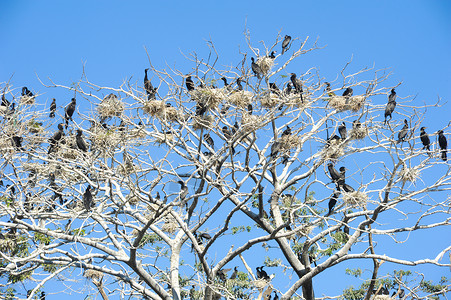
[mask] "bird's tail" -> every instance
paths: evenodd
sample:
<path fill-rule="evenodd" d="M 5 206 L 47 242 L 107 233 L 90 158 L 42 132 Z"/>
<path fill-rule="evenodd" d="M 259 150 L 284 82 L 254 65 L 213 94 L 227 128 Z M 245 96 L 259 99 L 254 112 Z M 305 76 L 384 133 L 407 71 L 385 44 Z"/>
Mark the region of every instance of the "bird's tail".
<path fill-rule="evenodd" d="M 445 149 L 446 150 L 442 150 L 441 157 L 443 161 L 447 161 L 447 150 Z"/>

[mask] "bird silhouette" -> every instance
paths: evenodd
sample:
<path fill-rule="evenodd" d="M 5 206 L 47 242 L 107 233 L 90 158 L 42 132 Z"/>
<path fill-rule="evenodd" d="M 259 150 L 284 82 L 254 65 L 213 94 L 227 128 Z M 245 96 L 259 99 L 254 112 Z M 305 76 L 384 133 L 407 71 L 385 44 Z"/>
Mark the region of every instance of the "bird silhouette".
<path fill-rule="evenodd" d="M 237 267 L 235 265 L 234 270 L 234 271 L 230 277 L 231 281 L 232 280 L 236 279 L 238 271 Z"/>
<path fill-rule="evenodd" d="M 299 94 L 302 102 L 303 102 L 303 94 L 302 81 L 299 79 L 295 77 L 298 76 L 294 73 L 291 73 L 291 75 L 290 79 L 292 83 L 295 90 L 295 93 Z"/>
<path fill-rule="evenodd" d="M 64 128 L 62 123 L 58 124 L 58 130 L 49 140 L 49 144 L 50 144 L 49 148 L 48 153 L 49 154 L 55 151 L 55 148 L 64 135 Z"/>
<path fill-rule="evenodd" d="M 182 205 L 185 204 L 186 198 L 188 194 L 188 188 L 183 181 L 182 182 L 181 180 L 177 182 L 181 185 L 180 194 L 180 200 Z"/>
<path fill-rule="evenodd" d="M 214 149 L 214 142 L 212 138 L 209 133 L 205 133 L 207 134 L 203 134 L 205 135 L 203 136 L 206 143 L 213 149 Z"/>
<path fill-rule="evenodd" d="M 338 126 L 338 131 L 340 135 L 342 140 L 345 140 L 347 135 L 347 131 L 345 122 L 342 122 L 342 124 Z"/>
<path fill-rule="evenodd" d="M 337 202 L 338 198 L 340 194 L 340 192 L 335 190 L 329 201 L 328 206 L 329 210 L 325 217 L 327 217 L 332 214 L 333 209 Z"/>
<path fill-rule="evenodd" d="M 408 131 L 408 123 L 407 119 L 404 119 L 404 125 L 400 132 L 398 134 L 398 139 L 397 143 L 400 143 L 404 141 L 407 135 Z"/>
<path fill-rule="evenodd" d="M 444 134 L 443 130 L 440 130 L 436 133 L 438 133 L 438 140 L 441 151 L 441 157 L 443 161 L 447 161 L 447 140 Z"/>
<path fill-rule="evenodd" d="M 386 106 L 384 115 L 385 119 L 384 124 L 388 123 L 387 117 L 390 117 L 390 121 L 392 118 L 392 114 L 396 106 L 396 93 L 394 87 L 391 91 L 391 93 L 388 98 L 388 102 Z"/>
<path fill-rule="evenodd" d="M 425 132 L 425 128 L 427 127 L 421 127 L 420 130 L 420 139 L 423 145 L 423 150 L 426 149 L 428 150 L 426 151 L 430 151 L 430 140 L 429 135 Z"/>
<path fill-rule="evenodd" d="M 146 92 L 148 100 L 155 99 L 156 99 L 156 92 L 158 88 L 156 87 L 154 88 L 151 82 L 148 78 L 148 74 L 147 73 L 149 69 L 150 68 L 146 68 L 145 70 L 144 85 Z"/>
<path fill-rule="evenodd" d="M 53 98 L 50 106 L 50 111 L 49 116 L 50 118 L 54 118 L 55 117 L 56 107 L 57 109 L 56 104 L 56 100 L 57 99 Z"/>
<path fill-rule="evenodd" d="M 330 83 L 329 82 L 325 82 L 326 86 L 326 91 L 329 97 L 337 96 L 336 95 L 335 93 L 331 91 Z"/>
<path fill-rule="evenodd" d="M 185 80 L 185 83 L 188 91 L 191 91 L 195 89 L 195 86 L 193 81 L 190 75 L 188 75 Z"/>
<path fill-rule="evenodd" d="M 72 117 L 74 113 L 76 106 L 76 99 L 74 98 L 72 98 L 71 101 L 65 109 L 65 121 L 66 127 L 67 129 L 69 120 L 72 120 Z"/>
<path fill-rule="evenodd" d="M 353 94 L 353 89 L 349 87 L 343 92 L 342 96 L 350 98 L 348 97 L 351 97 Z"/>
<path fill-rule="evenodd" d="M 237 90 L 240 91 L 244 90 L 243 89 L 242 84 L 241 85 L 242 78 L 240 77 L 238 77 L 236 81 L 237 86 L 238 86 Z"/>
<path fill-rule="evenodd" d="M 283 136 L 287 136 L 291 135 L 292 132 L 290 127 L 287 125 L 286 128 L 282 133 L 282 138 Z"/>
<path fill-rule="evenodd" d="M 282 55 L 289 49 L 289 45 L 291 40 L 291 36 L 287 35 L 286 34 L 282 43 Z"/>
<path fill-rule="evenodd" d="M 263 72 L 261 68 L 255 61 L 253 57 L 251 57 L 251 67 L 254 74 L 256 75 L 258 79 L 261 79 L 261 74 L 262 76 Z"/>
<path fill-rule="evenodd" d="M 86 152 L 88 148 L 88 147 L 82 136 L 82 131 L 83 130 L 77 129 L 76 140 L 76 144 L 78 148 L 84 152 Z"/>
<path fill-rule="evenodd" d="M 94 206 L 92 193 L 91 192 L 91 187 L 92 186 L 88 185 L 83 195 L 83 202 L 84 208 L 88 211 L 90 211 L 93 206 Z"/>

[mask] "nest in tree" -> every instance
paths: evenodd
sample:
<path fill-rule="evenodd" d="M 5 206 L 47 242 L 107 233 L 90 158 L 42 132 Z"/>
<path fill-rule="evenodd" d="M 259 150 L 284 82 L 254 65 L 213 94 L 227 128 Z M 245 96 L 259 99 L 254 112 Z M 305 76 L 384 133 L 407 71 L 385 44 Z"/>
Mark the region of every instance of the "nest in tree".
<path fill-rule="evenodd" d="M 83 275 L 86 278 L 90 278 L 88 279 L 94 280 L 94 279 L 98 281 L 102 279 L 104 275 L 102 272 L 95 270 L 89 269 L 85 271 Z"/>
<path fill-rule="evenodd" d="M 60 145 L 58 153 L 61 157 L 63 157 L 67 159 L 76 159 L 80 154 L 80 152 L 81 150 L 76 149 L 73 147 L 62 146 Z"/>
<path fill-rule="evenodd" d="M 258 289 L 262 289 L 266 287 L 266 286 L 271 282 L 262 278 L 260 279 L 258 279 L 253 281 L 253 285 Z"/>
<path fill-rule="evenodd" d="M 163 231 L 171 234 L 174 233 L 179 226 L 177 222 L 171 216 L 170 218 L 166 218 L 165 223 L 162 225 L 161 230 Z"/>
<path fill-rule="evenodd" d="M 105 128 L 99 124 L 96 124 L 90 128 L 91 133 L 90 137 L 93 143 L 95 148 L 104 152 L 111 151 L 120 143 L 121 139 L 120 133 L 113 129 L 109 129 Z"/>
<path fill-rule="evenodd" d="M 124 163 L 119 165 L 116 170 L 118 174 L 122 175 L 123 176 L 128 176 L 133 173 L 135 172 L 135 167 L 133 163 L 129 162 L 128 163 Z"/>
<path fill-rule="evenodd" d="M 172 106 L 168 107 L 165 107 L 161 114 L 158 116 L 162 119 L 165 119 L 169 121 L 177 121 L 179 118 L 179 114 L 176 108 Z"/>
<path fill-rule="evenodd" d="M 4 238 L 0 239 L 0 251 L 2 251 L 4 253 L 8 253 L 8 252 L 13 250 L 16 246 L 16 244 L 15 240 L 7 238 Z"/>
<path fill-rule="evenodd" d="M 256 64 L 259 65 L 263 73 L 264 74 L 268 74 L 268 73 L 274 65 L 274 59 L 265 56 L 257 59 Z"/>
<path fill-rule="evenodd" d="M 42 126 L 43 123 L 41 122 L 37 122 L 33 119 L 27 123 L 27 128 L 30 133 L 38 134 L 43 132 L 44 130 L 44 128 Z"/>
<path fill-rule="evenodd" d="M 142 128 L 138 128 L 130 130 L 127 135 L 132 138 L 144 139 L 147 135 L 146 131 L 145 131 L 144 127 L 140 127 Z"/>
<path fill-rule="evenodd" d="M 355 192 L 346 193 L 348 192 L 343 192 L 343 200 L 346 205 L 350 207 L 365 207 L 368 200 L 368 196 L 366 193 L 358 191 L 353 191 Z"/>
<path fill-rule="evenodd" d="M 279 106 L 281 102 L 279 96 L 273 93 L 267 92 L 260 98 L 260 100 L 262 107 L 271 108 L 273 108 Z"/>
<path fill-rule="evenodd" d="M 330 145 L 327 145 L 324 147 L 322 156 L 327 160 L 328 159 L 337 159 L 342 156 L 344 155 L 344 151 L 343 147 L 339 144 L 336 144 L 333 139 Z"/>
<path fill-rule="evenodd" d="M 306 101 L 306 97 L 303 93 L 302 98 L 299 94 L 293 93 L 287 97 L 288 99 L 285 104 L 289 107 L 300 107 L 305 106 L 308 102 Z"/>
<path fill-rule="evenodd" d="M 242 124 L 241 129 L 245 131 L 253 131 L 260 127 L 261 119 L 259 116 L 254 115 L 250 115 L 246 113 L 247 114 L 244 114 L 241 121 Z"/>
<path fill-rule="evenodd" d="M 201 88 L 199 87 L 194 90 L 190 91 L 190 92 L 192 99 L 199 103 L 200 103 L 204 104 L 207 108 L 211 110 L 216 109 L 221 101 L 226 97 L 226 93 L 223 89 L 211 88 L 205 87 L 207 88 Z"/>
<path fill-rule="evenodd" d="M 172 142 L 174 141 L 174 137 L 172 133 L 155 133 L 155 142 L 161 145 L 162 144 L 167 144 L 168 142 Z"/>
<path fill-rule="evenodd" d="M 282 195 L 282 202 L 283 206 L 288 208 L 292 206 L 291 205 L 296 201 L 296 199 L 295 197 L 291 195 L 285 194 L 286 195 Z"/>
<path fill-rule="evenodd" d="M 144 113 L 149 114 L 153 117 L 157 117 L 157 116 L 161 115 L 165 107 L 165 103 L 162 101 L 158 100 L 154 100 L 152 101 L 148 101 L 144 103 L 143 109 Z"/>
<path fill-rule="evenodd" d="M 334 96 L 329 98 L 329 103 L 331 107 L 339 111 L 350 110 L 356 112 L 361 109 L 365 101 L 365 97 L 363 96 L 354 96 L 350 97 L 338 96 Z"/>
<path fill-rule="evenodd" d="M 194 130 L 198 130 L 204 128 L 211 128 L 213 124 L 214 120 L 214 117 L 210 115 L 202 116 L 195 116 L 193 119 L 193 121 L 192 126 Z"/>
<path fill-rule="evenodd" d="M 31 96 L 24 95 L 20 97 L 20 102 L 21 104 L 32 105 L 35 103 L 35 96 L 29 97 Z"/>
<path fill-rule="evenodd" d="M 229 103 L 236 106 L 236 107 L 243 108 L 247 108 L 249 104 L 253 103 L 252 102 L 253 93 L 252 92 L 241 90 L 243 91 L 234 91 L 227 99 Z"/>
<path fill-rule="evenodd" d="M 119 116 L 123 113 L 124 109 L 124 105 L 122 101 L 120 101 L 116 95 L 112 93 L 108 95 L 107 95 L 99 105 L 97 108 L 97 110 L 100 116 L 104 118 L 108 117 L 112 117 Z"/>
<path fill-rule="evenodd" d="M 283 151 L 292 149 L 297 147 L 300 146 L 301 140 L 301 139 L 299 136 L 295 135 L 283 135 L 279 140 L 280 146 Z"/>
<path fill-rule="evenodd" d="M 408 181 L 414 183 L 420 176 L 420 171 L 416 168 L 408 168 L 404 167 L 399 173 L 399 176 L 404 183 Z"/>
<path fill-rule="evenodd" d="M 358 126 L 360 127 L 355 127 L 351 129 L 349 134 L 352 139 L 364 139 L 368 134 L 368 128 L 365 126 Z"/>
<path fill-rule="evenodd" d="M 128 199 L 129 204 L 131 205 L 135 205 L 139 204 L 140 200 L 137 196 L 133 195 L 134 196 L 130 196 Z"/>

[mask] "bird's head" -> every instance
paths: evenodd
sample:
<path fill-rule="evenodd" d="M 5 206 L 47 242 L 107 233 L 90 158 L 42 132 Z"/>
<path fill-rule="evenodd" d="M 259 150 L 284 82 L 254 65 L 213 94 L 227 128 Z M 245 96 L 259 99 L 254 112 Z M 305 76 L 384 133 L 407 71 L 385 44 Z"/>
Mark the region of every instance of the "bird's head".
<path fill-rule="evenodd" d="M 71 99 L 72 103 L 76 103 L 76 99 L 74 98 Z"/>
<path fill-rule="evenodd" d="M 146 68 L 145 70 L 146 74 L 147 72 L 149 69 L 150 68 Z"/>
<path fill-rule="evenodd" d="M 251 60 L 254 64 L 255 61 L 253 57 L 251 57 Z"/>
<path fill-rule="evenodd" d="M 296 78 L 296 74 L 295 73 L 291 73 L 290 72 L 291 78 Z"/>
<path fill-rule="evenodd" d="M 437 134 L 443 134 L 443 130 L 439 130 L 438 132 L 437 130 Z"/>
<path fill-rule="evenodd" d="M 345 172 L 347 169 L 343 166 L 338 169 L 342 172 Z"/>
<path fill-rule="evenodd" d="M 425 131 L 426 127 L 422 127 L 421 126 L 420 131 Z"/>
<path fill-rule="evenodd" d="M 81 129 L 77 129 L 76 133 L 77 131 L 77 136 L 81 136 L 82 134 L 82 130 Z"/>
<path fill-rule="evenodd" d="M 61 123 L 58 124 L 58 128 L 61 132 L 64 128 L 62 123 Z"/>

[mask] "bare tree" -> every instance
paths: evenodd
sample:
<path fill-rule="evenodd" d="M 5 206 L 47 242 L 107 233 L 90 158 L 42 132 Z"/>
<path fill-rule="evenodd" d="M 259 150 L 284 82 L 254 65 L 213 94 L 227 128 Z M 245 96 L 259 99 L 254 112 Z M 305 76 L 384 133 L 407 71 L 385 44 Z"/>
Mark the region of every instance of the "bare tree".
<path fill-rule="evenodd" d="M 67 90 L 68 99 L 57 99 L 56 117 L 48 120 L 49 106 L 39 94 L 20 93 L 9 83 L 2 83 L 2 135 L 0 140 L 2 187 L 1 191 L 0 282 L 4 298 L 28 294 L 28 300 L 40 293 L 48 282 L 64 279 L 68 293 L 100 293 L 103 299 L 141 297 L 148 299 L 234 299 L 269 298 L 273 292 L 283 299 L 315 299 L 314 276 L 348 260 L 368 261 L 374 264 L 368 279 L 358 268 L 347 272 L 364 280 L 361 287 L 344 289 L 342 296 L 349 300 L 384 296 L 392 290 L 393 296 L 418 298 L 445 295 L 451 285 L 446 278 L 435 284 L 413 267 L 425 264 L 449 268 L 445 253 L 451 253 L 451 245 L 443 249 L 432 246 L 436 256 L 413 259 L 391 256 L 378 241 L 388 236 L 401 244 L 407 232 L 412 240 L 420 230 L 434 232 L 440 227 L 450 225 L 450 168 L 434 138 L 435 133 L 431 128 L 428 148 L 421 143 L 419 129 L 430 105 L 413 106 L 412 97 L 396 96 L 395 86 L 383 87 L 388 75 L 386 70 L 365 69 L 349 75 L 347 63 L 336 80 L 327 80 L 315 69 L 299 71 L 290 67 L 297 58 L 319 48 L 316 44 L 293 37 L 282 56 L 282 37 L 278 36 L 271 46 L 254 47 L 246 32 L 249 53 L 240 53 L 236 67 L 219 67 L 219 54 L 209 41 L 210 54 L 205 60 L 195 54 L 187 55 L 193 66 L 192 70 L 158 69 L 150 63 L 143 82 L 125 82 L 117 89 L 90 83 L 84 73 L 79 82 L 67 86 L 48 80 L 42 83 L 50 95 L 55 88 Z M 407 269 L 380 275 L 379 268 L 385 261 Z M 390 119 L 385 122 L 384 113 L 390 97 Z M 322 295 L 318 298 L 337 297 L 341 295 Z"/>

